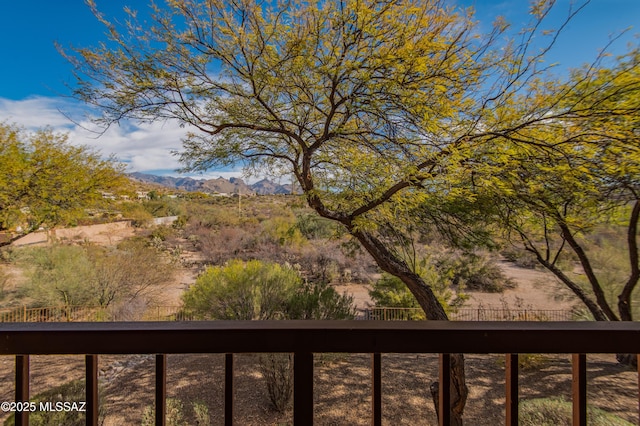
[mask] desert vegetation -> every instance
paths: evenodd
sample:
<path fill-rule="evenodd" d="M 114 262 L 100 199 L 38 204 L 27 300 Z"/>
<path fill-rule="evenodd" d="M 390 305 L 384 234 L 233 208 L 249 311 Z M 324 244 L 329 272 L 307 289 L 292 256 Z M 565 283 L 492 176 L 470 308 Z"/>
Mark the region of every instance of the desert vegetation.
<path fill-rule="evenodd" d="M 153 215 L 179 215 L 174 227 L 148 229 L 137 248 L 58 247 L 27 253 L 26 280 L 14 294 L 32 303 L 95 303 L 105 306 L 146 302 L 163 283 L 146 276 L 127 290 L 116 275 L 134 258 L 142 263 L 149 252 L 159 260 L 152 268 L 179 268 L 182 243 L 196 248 L 202 276 L 185 294 L 185 308 L 203 317 L 269 318 L 276 314 L 306 316 L 323 317 L 308 306 L 334 300 L 330 285 L 341 281 L 375 283 L 372 295 L 381 302 L 420 307 L 428 320 L 445 320 L 464 300 L 465 289 L 499 291 L 511 285 L 485 257 L 483 251 L 510 248 L 510 257 L 519 259 L 521 250 L 550 272 L 578 298 L 591 318 L 600 321 L 633 321 L 640 273 L 637 224 L 640 219 L 638 133 L 640 51 L 636 45 L 609 61 L 605 52 L 587 66 L 557 75 L 545 61 L 545 54 L 554 46 L 558 33 L 543 27 L 555 1 L 532 2 L 529 22 L 516 29 L 500 18 L 482 28 L 469 9 L 450 8 L 447 1 L 367 1 L 279 3 L 180 0 L 152 8 L 147 19 L 138 19 L 137 11 L 127 8 L 128 20 L 110 20 L 93 1 L 87 3 L 106 30 L 107 41 L 94 47 L 59 47 L 74 68 L 74 97 L 100 110 L 95 122 L 107 127 L 128 119 L 149 123 L 171 119 L 189 128 L 179 155 L 184 171 L 201 171 L 242 163 L 249 173 L 291 174 L 302 195 L 299 199 L 214 200 L 195 196 L 187 203 L 164 199 L 159 191 L 149 191 L 149 201 L 118 204 L 119 215 L 132 218 L 138 226 L 146 226 Z M 0 219 L 10 242 L 19 228 L 28 232 L 46 226 L 76 223 L 75 216 L 99 200 L 98 190 L 117 185 L 121 170 L 85 149 L 66 146 L 65 136 L 45 131 L 26 138 L 12 126 L 1 126 Z M 452 355 L 452 418 L 461 426 L 468 392 L 462 354 Z M 71 269 L 93 285 L 89 293 L 78 290 L 82 284 L 68 275 Z M 247 271 L 269 283 L 268 289 L 248 283 Z M 569 9 L 561 30 L 586 4 Z M 230 292 L 228 282 L 244 292 L 240 297 Z M 55 284 L 48 286 L 37 280 L 42 276 Z"/>

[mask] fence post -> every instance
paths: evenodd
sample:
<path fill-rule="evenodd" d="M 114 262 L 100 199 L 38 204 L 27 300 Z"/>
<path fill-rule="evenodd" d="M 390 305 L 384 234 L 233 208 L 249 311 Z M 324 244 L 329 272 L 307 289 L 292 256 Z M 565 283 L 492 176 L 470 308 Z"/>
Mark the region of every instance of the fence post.
<path fill-rule="evenodd" d="M 313 425 L 313 353 L 307 352 L 294 352 L 294 378 L 293 423 L 296 425 Z"/>
<path fill-rule="evenodd" d="M 28 402 L 30 398 L 29 394 L 30 368 L 30 359 L 29 355 L 16 355 L 15 360 L 15 402 Z M 19 411 L 15 412 L 15 426 L 29 426 L 29 410 L 24 411 Z"/>

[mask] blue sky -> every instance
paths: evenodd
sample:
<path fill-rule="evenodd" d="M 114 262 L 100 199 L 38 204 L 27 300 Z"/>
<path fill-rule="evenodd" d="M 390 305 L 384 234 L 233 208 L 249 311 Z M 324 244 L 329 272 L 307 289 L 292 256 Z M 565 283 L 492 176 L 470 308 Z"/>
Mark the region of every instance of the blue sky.
<path fill-rule="evenodd" d="M 131 171 L 144 171 L 167 172 L 180 166 L 170 154 L 171 149 L 179 149 L 183 130 L 173 123 L 141 126 L 133 123 L 126 126 L 111 129 L 99 139 L 67 119 L 59 110 L 81 118 L 86 107 L 69 98 L 70 90 L 66 85 L 74 83 L 70 65 L 56 52 L 55 41 L 64 46 L 92 46 L 104 38 L 104 28 L 98 23 L 82 0 L 0 0 L 0 54 L 3 62 L 0 68 L 0 121 L 20 124 L 28 129 L 48 126 L 68 132 L 73 142 L 95 146 L 106 154 L 114 153 L 129 164 Z M 611 36 L 631 27 L 627 34 L 611 47 L 614 53 L 623 53 L 627 42 L 639 39 L 633 35 L 640 34 L 640 0 L 591 0 L 590 4 L 570 23 L 549 57 L 549 62 L 557 62 L 559 72 L 591 61 L 606 44 Z M 524 0 L 501 1 L 497 0 L 459 0 L 458 3 L 475 6 L 477 19 L 487 28 L 496 15 L 503 15 L 517 27 L 528 20 L 526 13 L 528 2 Z M 108 16 L 123 16 L 122 8 L 127 5 L 134 9 L 145 9 L 148 0 L 97 0 L 98 7 Z M 570 0 L 558 0 L 547 27 L 552 28 L 565 16 L 571 4 Z M 211 175 L 238 176 L 238 171 L 212 171 Z"/>

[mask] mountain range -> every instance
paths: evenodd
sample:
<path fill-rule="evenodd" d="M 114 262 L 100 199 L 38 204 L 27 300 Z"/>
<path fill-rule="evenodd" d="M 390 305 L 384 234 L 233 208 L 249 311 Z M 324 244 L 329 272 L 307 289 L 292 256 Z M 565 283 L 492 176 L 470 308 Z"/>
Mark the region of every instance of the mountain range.
<path fill-rule="evenodd" d="M 133 180 L 145 183 L 155 184 L 174 189 L 192 192 L 220 193 L 233 194 L 256 194 L 260 195 L 281 194 L 291 194 L 291 185 L 287 184 L 283 185 L 275 183 L 267 179 L 261 180 L 252 184 L 245 183 L 242 179 L 234 177 L 227 179 L 221 177 L 214 179 L 195 179 L 188 177 L 182 177 L 160 176 L 135 172 L 127 175 Z"/>

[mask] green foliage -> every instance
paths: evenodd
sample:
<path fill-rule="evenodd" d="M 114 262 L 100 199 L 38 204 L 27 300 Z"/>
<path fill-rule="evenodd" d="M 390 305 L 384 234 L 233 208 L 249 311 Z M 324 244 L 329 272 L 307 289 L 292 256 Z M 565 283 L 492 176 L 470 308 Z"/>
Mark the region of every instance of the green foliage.
<path fill-rule="evenodd" d="M 296 216 L 296 221 L 295 226 L 302 234 L 306 238 L 310 240 L 319 239 L 327 239 L 335 235 L 336 231 L 336 224 L 313 213 L 301 213 Z"/>
<path fill-rule="evenodd" d="M 192 404 L 196 425 L 201 426 L 210 426 L 211 424 L 209 409 L 205 403 L 201 401 L 194 401 Z"/>
<path fill-rule="evenodd" d="M 591 233 L 580 240 L 583 247 L 589 258 L 591 265 L 598 276 L 598 281 L 602 289 L 604 296 L 610 305 L 615 306 L 618 302 L 618 296 L 622 293 L 631 273 L 630 268 L 628 247 L 620 243 L 628 237 L 624 234 L 627 230 L 625 226 L 612 224 L 596 227 Z M 630 310 L 633 318 L 640 318 L 640 292 L 636 289 L 630 296 Z M 589 280 L 584 275 L 580 275 L 574 280 L 586 291 L 590 290 Z M 575 256 L 572 262 L 567 264 L 566 269 L 575 268 L 576 262 Z"/>
<path fill-rule="evenodd" d="M 239 260 L 232 260 L 224 266 L 209 268 L 199 276 L 194 285 L 182 295 L 185 310 L 199 318 L 214 319 L 260 320 L 283 318 L 287 309 L 287 302 L 301 285 L 302 281 L 299 275 L 291 269 L 275 264 L 253 260 L 246 262 Z"/>
<path fill-rule="evenodd" d="M 185 412 L 184 404 L 181 400 L 174 398 L 166 398 L 166 426 L 183 426 L 187 424 L 194 424 L 200 426 L 210 426 L 211 422 L 208 405 L 200 401 L 195 401 L 191 403 L 192 413 Z M 155 407 L 151 406 L 147 406 L 144 411 L 141 423 L 141 426 L 151 426 L 155 425 Z M 191 414 L 195 423 L 188 422 L 185 416 Z"/>
<path fill-rule="evenodd" d="M 183 205 L 179 200 L 167 198 L 162 198 L 156 195 L 156 197 L 142 203 L 143 208 L 154 217 L 162 217 L 183 215 L 185 212 Z M 152 190 L 149 194 L 153 193 Z"/>
<path fill-rule="evenodd" d="M 381 278 L 377 280 L 369 294 L 376 306 L 383 307 L 418 308 L 420 307 L 415 297 L 401 280 L 389 274 L 383 273 Z M 424 313 L 420 312 L 416 317 L 410 319 L 424 319 Z"/>
<path fill-rule="evenodd" d="M 66 135 L 57 134 L 50 130 L 42 130 L 31 135 L 17 128 L 0 123 L 0 230 L 21 226 L 28 231 L 34 230 L 44 224 L 51 226 L 62 223 L 70 223 L 85 215 L 84 209 L 106 205 L 107 201 L 102 197 L 101 192 L 119 190 L 124 188 L 127 182 L 122 173 L 122 167 L 111 160 L 103 160 L 98 153 L 86 147 L 78 147 L 68 144 Z"/>
<path fill-rule="evenodd" d="M 572 426 L 572 403 L 560 398 L 537 398 L 539 399 L 521 400 L 519 406 L 519 424 L 523 426 Z M 588 424 L 594 426 L 630 426 L 633 424 L 628 422 L 613 414 L 608 413 L 592 406 L 588 406 L 587 410 Z"/>
<path fill-rule="evenodd" d="M 35 403 L 37 408 L 41 402 L 54 402 L 77 402 L 86 401 L 86 393 L 84 380 L 76 380 L 52 388 L 31 398 L 30 401 Z M 60 425 L 71 426 L 82 426 L 86 424 L 85 412 L 77 411 L 43 411 L 37 410 L 29 414 L 29 424 L 35 426 L 56 426 Z M 104 397 L 100 397 L 98 413 L 99 417 L 99 423 L 102 422 L 106 413 Z M 15 419 L 15 415 L 13 412 L 4 422 L 4 426 L 14 425 Z"/>
<path fill-rule="evenodd" d="M 20 252 L 18 262 L 27 269 L 28 280 L 19 291 L 22 297 L 26 298 L 32 306 L 90 306 L 113 307 L 118 305 L 137 304 L 145 305 L 158 296 L 173 276 L 173 269 L 160 257 L 156 251 L 137 242 L 125 242 L 116 249 L 106 249 L 94 246 L 77 246 L 55 245 L 50 247 L 27 249 Z"/>
<path fill-rule="evenodd" d="M 9 281 L 9 277 L 10 277 L 9 273 L 6 272 L 2 265 L 0 265 L 0 301 L 5 298 L 6 292 L 6 287 Z"/>
<path fill-rule="evenodd" d="M 518 366 L 521 371 L 537 371 L 548 366 L 550 362 L 549 355 L 545 354 L 527 353 L 518 354 Z M 506 363 L 503 355 L 498 360 L 498 366 L 504 367 Z"/>
<path fill-rule="evenodd" d="M 173 398 L 166 398 L 166 426 L 181 426 L 185 425 L 184 412 L 184 405 L 181 400 Z M 141 426 L 151 426 L 155 425 L 155 408 L 151 406 L 147 406 L 144 411 L 142 419 Z"/>
<path fill-rule="evenodd" d="M 434 292 L 440 303 L 444 308 L 446 312 L 453 312 L 463 304 L 467 297 L 462 291 L 461 283 L 454 286 L 452 279 L 452 274 L 450 270 L 445 271 L 441 271 L 435 266 L 430 258 L 424 258 L 418 262 L 417 268 L 417 272 L 427 285 L 429 285 Z M 383 273 L 381 278 L 374 284 L 372 290 L 368 293 L 377 306 L 382 307 L 417 308 L 421 308 L 414 296 L 408 289 L 400 279 L 387 273 Z M 424 319 L 424 313 L 411 313 L 411 319 Z"/>
<path fill-rule="evenodd" d="M 126 203 L 122 203 L 119 207 L 121 211 L 123 216 L 128 219 L 132 220 L 133 226 L 141 227 L 145 226 L 150 223 L 154 216 L 144 208 L 142 204 L 135 202 L 128 202 Z"/>
<path fill-rule="evenodd" d="M 53 246 L 42 248 L 36 248 L 24 253 L 24 262 L 30 264 L 29 280 L 20 290 L 21 295 L 32 300 L 31 306 L 56 306 L 60 305 L 73 306 L 88 306 L 95 305 L 97 301 L 96 295 L 91 291 L 92 285 L 95 281 L 95 269 L 89 259 L 89 254 L 84 248 L 77 246 Z"/>
<path fill-rule="evenodd" d="M 352 297 L 339 294 L 326 283 L 304 283 L 298 273 L 290 268 L 271 263 L 254 260 L 246 262 L 239 260 L 233 260 L 222 266 L 209 268 L 197 279 L 195 284 L 183 294 L 183 304 L 185 311 L 199 318 L 216 319 L 240 319 L 244 320 L 263 319 L 351 319 L 355 316 Z"/>
<path fill-rule="evenodd" d="M 353 297 L 345 294 L 341 295 L 332 287 L 327 282 L 317 282 L 311 283 L 305 282 L 295 293 L 288 302 L 286 317 L 289 319 L 338 320 L 354 319 L 356 314 L 353 304 Z"/>
<path fill-rule="evenodd" d="M 308 241 L 296 225 L 295 218 L 292 216 L 277 216 L 265 221 L 261 225 L 262 229 L 261 236 L 282 246 L 299 247 Z"/>
<path fill-rule="evenodd" d="M 513 288 L 515 284 L 512 280 L 506 277 L 495 261 L 485 254 L 470 252 L 465 252 L 457 253 L 449 252 L 444 255 L 440 255 L 435 263 L 438 270 L 446 276 L 451 276 L 453 285 L 462 285 L 465 289 L 493 293 L 500 293 L 509 288 Z"/>

